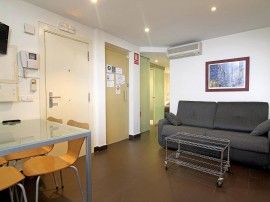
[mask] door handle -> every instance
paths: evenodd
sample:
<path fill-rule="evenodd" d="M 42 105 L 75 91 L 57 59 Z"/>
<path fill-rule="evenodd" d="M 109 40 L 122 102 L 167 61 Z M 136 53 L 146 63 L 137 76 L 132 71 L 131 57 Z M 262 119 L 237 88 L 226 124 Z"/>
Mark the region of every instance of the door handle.
<path fill-rule="evenodd" d="M 53 97 L 49 97 L 52 98 L 61 98 L 61 96 L 55 96 Z"/>
<path fill-rule="evenodd" d="M 54 104 L 53 99 L 57 98 L 61 98 L 61 96 L 53 96 L 53 92 L 49 92 L 49 108 L 51 108 L 56 105 L 58 104 L 56 103 L 55 102 Z"/>

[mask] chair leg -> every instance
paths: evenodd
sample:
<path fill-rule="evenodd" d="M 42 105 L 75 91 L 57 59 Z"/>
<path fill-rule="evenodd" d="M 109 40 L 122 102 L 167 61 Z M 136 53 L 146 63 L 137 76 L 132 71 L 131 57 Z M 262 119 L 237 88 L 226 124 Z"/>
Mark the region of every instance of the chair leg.
<path fill-rule="evenodd" d="M 35 201 L 38 202 L 38 196 L 39 192 L 38 194 L 39 189 L 39 185 L 40 177 L 42 176 L 38 176 L 36 182 L 36 194 Z"/>
<path fill-rule="evenodd" d="M 20 195 L 20 202 L 22 202 L 23 197 L 24 198 L 23 193 L 23 191 Z M 21 183 L 24 188 L 24 179 Z M 24 200 L 25 200 L 26 199 L 24 199 Z"/>
<path fill-rule="evenodd" d="M 63 176 L 62 175 L 62 170 L 60 170 L 60 174 L 61 180 L 62 188 L 64 188 Z"/>
<path fill-rule="evenodd" d="M 84 194 L 82 188 L 80 179 L 78 169 L 74 166 L 70 166 L 70 168 L 72 168 L 76 173 L 77 178 L 81 193 L 82 199 L 83 202 L 85 201 L 84 198 Z"/>
<path fill-rule="evenodd" d="M 16 199 L 18 202 L 19 200 L 17 187 L 14 186 L 13 188 L 15 193 Z"/>
<path fill-rule="evenodd" d="M 58 190 L 58 184 L 55 176 L 55 172 L 53 172 L 53 176 L 55 185 L 57 190 Z"/>
<path fill-rule="evenodd" d="M 10 187 L 9 190 L 11 202 L 14 202 L 13 194 L 12 187 Z"/>
<path fill-rule="evenodd" d="M 25 202 L 27 202 L 27 199 L 25 190 L 24 186 L 20 183 L 16 184 L 21 188 L 22 194 Z"/>

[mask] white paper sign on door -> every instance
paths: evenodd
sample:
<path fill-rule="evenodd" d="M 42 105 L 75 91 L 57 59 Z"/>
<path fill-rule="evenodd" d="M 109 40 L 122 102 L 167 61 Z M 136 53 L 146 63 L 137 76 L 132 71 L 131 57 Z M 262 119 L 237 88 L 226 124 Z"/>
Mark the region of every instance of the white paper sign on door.
<path fill-rule="evenodd" d="M 122 68 L 117 68 L 116 66 L 116 74 L 122 74 Z"/>
<path fill-rule="evenodd" d="M 106 79 L 110 81 L 114 81 L 114 74 L 107 73 Z"/>
<path fill-rule="evenodd" d="M 116 84 L 121 84 L 122 86 L 125 82 L 125 76 L 123 75 L 116 75 Z"/>
<path fill-rule="evenodd" d="M 118 96 L 121 92 L 120 85 L 116 85 L 116 94 L 118 94 Z"/>
<path fill-rule="evenodd" d="M 114 87 L 114 81 L 107 81 L 107 87 L 112 88 L 110 87 Z"/>
<path fill-rule="evenodd" d="M 116 75 L 116 84 L 121 84 L 122 82 L 122 75 Z"/>

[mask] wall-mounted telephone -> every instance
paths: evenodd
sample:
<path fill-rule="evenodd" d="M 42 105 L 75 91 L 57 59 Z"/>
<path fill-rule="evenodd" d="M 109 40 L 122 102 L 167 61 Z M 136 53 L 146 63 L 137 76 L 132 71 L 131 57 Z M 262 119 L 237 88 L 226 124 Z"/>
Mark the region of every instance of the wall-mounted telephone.
<path fill-rule="evenodd" d="M 39 62 L 38 55 L 35 53 L 30 52 L 26 51 L 20 51 L 20 58 L 23 69 L 24 68 L 39 69 Z"/>

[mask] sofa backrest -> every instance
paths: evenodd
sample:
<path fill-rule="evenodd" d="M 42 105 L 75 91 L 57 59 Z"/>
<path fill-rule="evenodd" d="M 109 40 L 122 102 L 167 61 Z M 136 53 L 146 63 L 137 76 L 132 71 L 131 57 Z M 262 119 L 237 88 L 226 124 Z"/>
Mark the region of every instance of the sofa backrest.
<path fill-rule="evenodd" d="M 217 129 L 237 131 L 246 132 L 250 132 L 259 124 L 264 121 L 268 119 L 268 107 L 269 107 L 267 102 L 218 102 L 217 104 L 217 108 L 216 115 L 214 123 L 214 128 Z"/>
<path fill-rule="evenodd" d="M 182 121 L 180 122 L 184 125 L 192 126 L 209 128 L 213 128 L 215 114 L 216 112 L 216 105 L 218 105 L 214 102 L 210 102 L 192 101 L 179 101 L 178 106 L 177 117 Z"/>

